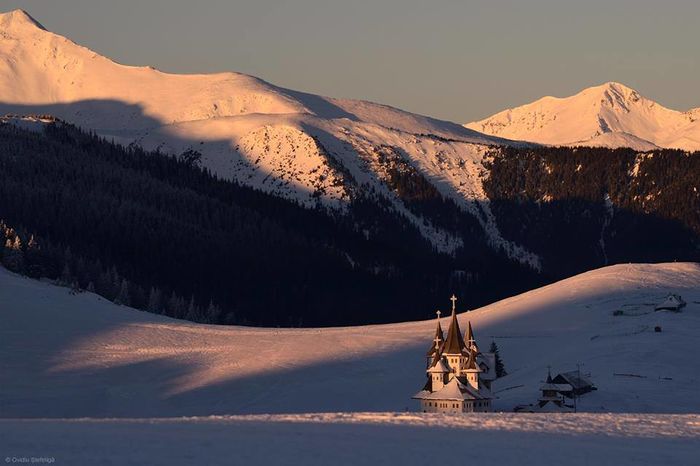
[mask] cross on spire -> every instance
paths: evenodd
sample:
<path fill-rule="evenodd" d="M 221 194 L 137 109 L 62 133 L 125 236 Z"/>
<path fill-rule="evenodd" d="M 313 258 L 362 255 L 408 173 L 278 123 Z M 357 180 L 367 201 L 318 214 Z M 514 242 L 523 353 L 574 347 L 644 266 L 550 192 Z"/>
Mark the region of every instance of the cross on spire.
<path fill-rule="evenodd" d="M 452 311 L 455 312 L 456 308 L 456 303 L 457 299 L 455 295 L 453 294 L 450 299 L 452 302 Z"/>
<path fill-rule="evenodd" d="M 437 318 L 438 320 L 440 319 L 441 311 L 439 310 L 436 311 Z"/>

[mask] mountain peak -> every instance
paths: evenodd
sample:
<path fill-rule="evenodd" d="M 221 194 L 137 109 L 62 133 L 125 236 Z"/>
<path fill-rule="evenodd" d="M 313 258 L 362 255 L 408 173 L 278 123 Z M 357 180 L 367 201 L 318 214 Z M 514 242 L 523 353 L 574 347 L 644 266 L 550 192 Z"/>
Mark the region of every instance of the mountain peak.
<path fill-rule="evenodd" d="M 573 96 L 558 98 L 546 97 L 529 104 L 505 110 L 483 120 L 469 123 L 465 127 L 490 135 L 545 144 L 560 145 L 599 145 L 644 148 L 655 146 L 691 150 L 699 149 L 700 121 L 692 111 L 684 112 L 668 109 L 645 97 L 635 90 L 619 82 L 611 81 L 582 90 Z M 616 133 L 601 139 L 601 134 Z"/>
<path fill-rule="evenodd" d="M 625 85 L 618 82 L 610 81 L 598 86 L 587 89 L 584 92 L 596 91 L 601 93 L 605 96 L 622 102 L 635 102 L 641 100 L 641 95 L 635 90 Z"/>
<path fill-rule="evenodd" d="M 33 27 L 46 30 L 43 25 L 42 25 L 23 9 L 17 9 L 12 11 L 4 13 L 0 13 L 0 26 L 4 29 L 12 27 Z"/>
<path fill-rule="evenodd" d="M 635 92 L 635 90 L 621 83 L 614 81 L 609 81 L 605 83 L 604 83 L 599 86 L 596 87 L 601 88 L 602 88 L 606 90 L 612 90 L 630 92 Z"/>

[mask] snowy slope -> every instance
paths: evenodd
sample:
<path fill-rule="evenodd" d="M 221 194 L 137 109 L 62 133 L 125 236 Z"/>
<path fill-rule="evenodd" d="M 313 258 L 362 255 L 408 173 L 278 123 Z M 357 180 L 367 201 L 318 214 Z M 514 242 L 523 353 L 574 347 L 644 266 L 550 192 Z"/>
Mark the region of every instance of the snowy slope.
<path fill-rule="evenodd" d="M 539 268 L 539 258 L 504 239 L 496 227 L 482 188 L 481 163 L 486 146 L 508 142 L 473 131 L 459 125 L 405 112 L 388 106 L 368 102 L 328 98 L 280 88 L 259 79 L 238 73 L 199 75 L 167 74 L 152 68 L 121 65 L 44 28 L 21 9 L 0 15 L 0 114 L 39 115 L 48 114 L 96 132 L 125 145 L 135 143 L 149 149 L 178 155 L 190 149 L 201 153 L 201 163 L 222 176 L 313 207 L 320 204 L 343 212 L 353 192 L 371 192 L 394 210 L 405 215 L 438 250 L 449 253 L 462 245 L 461 239 L 432 225 L 428 220 L 411 213 L 376 170 L 381 149 L 387 145 L 418 170 L 443 193 L 479 219 L 492 246 L 501 248 L 512 258 Z"/>
<path fill-rule="evenodd" d="M 573 96 L 564 98 L 546 97 L 529 104 L 503 111 L 483 120 L 466 124 L 466 127 L 488 134 L 513 139 L 556 145 L 586 145 L 610 147 L 632 147 L 639 150 L 649 150 L 655 147 L 676 148 L 687 150 L 700 150 L 700 108 L 682 112 L 672 110 L 642 96 L 638 92 L 619 83 L 610 82 L 599 86 L 588 88 Z"/>
<path fill-rule="evenodd" d="M 69 290 L 0 271 L 0 417 L 144 417 L 225 414 L 416 410 L 416 403 L 409 398 L 424 384 L 424 355 L 434 331 L 435 320 L 376 326 L 315 329 L 273 329 L 201 325 L 175 320 L 114 305 L 88 293 L 72 295 Z M 650 265 L 617 265 L 593 271 L 460 315 L 462 325 L 471 319 L 479 345 L 485 348 L 495 338 L 509 374 L 495 383 L 495 409 L 509 411 L 517 404 L 534 402 L 549 365 L 553 371 L 580 370 L 591 375 L 599 390 L 580 399 L 581 411 L 601 412 L 683 413 L 700 411 L 700 400 L 696 397 L 700 362 L 694 355 L 700 324 L 700 265 L 684 263 Z M 669 292 L 677 292 L 689 303 L 682 313 L 653 312 L 653 306 Z M 445 310 L 451 304 L 436 297 L 436 306 Z M 625 311 L 623 316 L 612 315 L 617 310 Z M 657 324 L 663 332 L 652 331 Z"/>
<path fill-rule="evenodd" d="M 700 446 L 700 415 L 630 415 L 596 414 L 561 415 L 488 414 L 453 416 L 382 413 L 337 414 L 154 419 L 0 420 L 0 442 L 4 443 L 3 453 L 10 458 L 53 458 L 56 464 L 81 464 L 100 465 L 129 464 L 170 465 L 204 464 L 249 465 L 423 465 L 438 462 L 455 463 L 467 461 L 474 464 L 506 466 L 537 465 L 688 465 L 695 464 Z"/>

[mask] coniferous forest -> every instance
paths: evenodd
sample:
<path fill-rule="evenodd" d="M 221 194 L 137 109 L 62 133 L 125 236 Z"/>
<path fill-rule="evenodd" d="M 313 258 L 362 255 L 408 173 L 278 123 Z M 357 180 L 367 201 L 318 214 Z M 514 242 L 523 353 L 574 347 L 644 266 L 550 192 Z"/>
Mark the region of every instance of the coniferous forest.
<path fill-rule="evenodd" d="M 544 268 L 554 276 L 568 276 L 609 264 L 633 262 L 700 261 L 700 152 L 690 153 L 668 149 L 642 153 L 626 148 L 615 149 L 583 147 L 538 147 L 531 149 L 503 148 L 493 152 L 487 165 L 490 172 L 485 187 L 502 232 L 507 237 L 538 253 L 542 259 Z"/>
<path fill-rule="evenodd" d="M 405 219 L 361 191 L 352 201 L 347 213 L 313 209 L 218 178 L 197 165 L 195 157 L 174 157 L 116 145 L 64 123 L 48 124 L 43 133 L 26 131 L 9 124 L 0 125 L 0 236 L 3 240 L 2 262 L 8 269 L 31 277 L 52 279 L 76 292 L 90 290 L 114 302 L 169 316 L 207 323 L 295 326 L 346 325 L 430 318 L 436 304 L 456 292 L 464 308 L 478 306 L 576 273 L 616 262 L 700 260 L 700 200 L 699 193 L 700 155 L 667 150 L 638 155 L 635 151 L 585 148 L 498 148 L 489 156 L 485 188 L 503 236 L 540 255 L 542 271 L 523 266 L 490 246 L 476 219 L 445 198 L 395 151 L 384 147 L 389 184 L 409 209 L 461 237 L 466 245 L 453 256 L 438 253 Z"/>
<path fill-rule="evenodd" d="M 500 285 L 483 279 L 499 272 L 514 276 L 513 289 L 524 290 L 539 279 L 484 245 L 476 260 L 470 260 L 468 271 L 456 270 L 456 258 L 441 255 L 399 216 L 364 198 L 355 199 L 347 215 L 300 207 L 295 203 L 220 179 L 187 160 L 116 145 L 64 123 L 49 124 L 43 134 L 21 130 L 9 124 L 0 125 L 0 216 L 5 239 L 3 262 L 8 269 L 36 278 L 46 277 L 78 291 L 91 290 L 115 302 L 179 318 L 214 323 L 294 326 L 351 324 L 396 321 L 431 317 L 437 296 L 446 298 L 455 291 L 477 305 L 504 295 Z"/>

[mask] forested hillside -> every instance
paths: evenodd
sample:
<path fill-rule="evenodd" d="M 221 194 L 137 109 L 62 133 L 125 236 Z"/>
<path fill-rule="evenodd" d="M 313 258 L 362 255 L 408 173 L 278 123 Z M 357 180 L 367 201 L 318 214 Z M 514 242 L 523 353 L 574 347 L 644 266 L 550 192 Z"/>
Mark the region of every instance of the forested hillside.
<path fill-rule="evenodd" d="M 203 322 L 293 326 L 358 324 L 416 319 L 431 316 L 436 303 L 455 292 L 465 308 L 477 306 L 533 287 L 603 265 L 622 262 L 700 260 L 700 154 L 668 150 L 640 153 L 626 149 L 564 148 L 493 148 L 485 162 L 484 188 L 503 237 L 537 254 L 543 267 L 539 271 L 515 261 L 488 240 L 475 214 L 467 213 L 452 200 L 442 196 L 429 179 L 390 146 L 383 147 L 376 168 L 384 173 L 389 187 L 411 213 L 455 236 L 462 244 L 453 255 L 438 252 L 411 221 L 378 194 L 357 184 L 345 211 L 303 207 L 294 202 L 219 178 L 197 164 L 196 157 L 175 157 L 119 146 L 60 121 L 31 132 L 10 124 L 0 124 L 0 233 L 4 234 L 3 263 L 9 269 L 36 278 L 47 277 L 79 291 L 93 290 L 110 300 L 170 316 Z"/>
<path fill-rule="evenodd" d="M 122 148 L 65 123 L 48 124 L 43 132 L 28 132 L 10 124 L 0 124 L 0 213 L 5 240 L 3 262 L 9 269 L 37 278 L 47 276 L 75 289 L 91 289 L 111 300 L 171 316 L 212 323 L 244 323 L 274 325 L 330 325 L 407 320 L 429 316 L 437 300 L 456 292 L 465 299 L 465 305 L 475 306 L 537 284 L 543 278 L 488 247 L 474 219 L 427 189 L 430 199 L 414 202 L 424 210 L 432 207 L 444 217 L 442 222 L 460 229 L 471 244 L 453 256 L 438 254 L 409 222 L 359 189 L 346 214 L 301 207 L 289 201 L 217 178 L 191 161 L 143 151 L 139 147 Z M 395 172 L 396 189 L 410 199 L 427 188 L 413 177 Z M 496 277 L 512 277 L 503 283 Z"/>
<path fill-rule="evenodd" d="M 624 262 L 700 261 L 700 152 L 691 153 L 674 150 L 658 150 L 642 153 L 629 149 L 538 147 L 526 149 L 499 148 L 491 153 L 487 165 L 489 172 L 485 187 L 504 236 L 533 250 L 542 257 L 545 270 L 554 275 L 566 276 L 603 265 Z"/>

